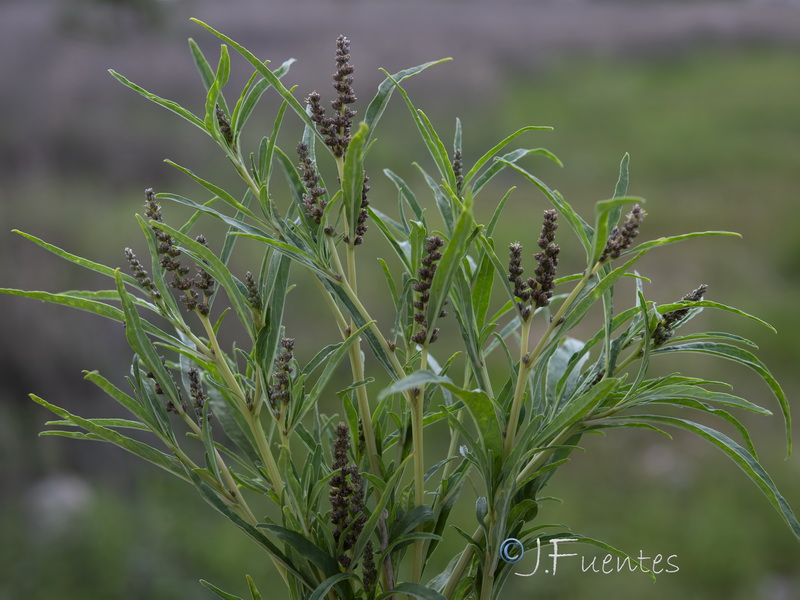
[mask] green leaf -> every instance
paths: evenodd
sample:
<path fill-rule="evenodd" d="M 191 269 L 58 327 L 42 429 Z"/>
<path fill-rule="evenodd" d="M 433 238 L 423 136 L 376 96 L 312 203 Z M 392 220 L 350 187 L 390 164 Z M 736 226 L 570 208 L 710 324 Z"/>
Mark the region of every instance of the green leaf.
<path fill-rule="evenodd" d="M 396 186 L 403 200 L 408 204 L 417 220 L 424 223 L 424 211 L 417 201 L 413 192 L 403 179 L 388 169 L 384 169 L 384 173 Z"/>
<path fill-rule="evenodd" d="M 346 579 L 357 579 L 356 574 L 344 572 L 346 573 L 341 573 L 331 576 L 314 589 L 313 593 L 308 598 L 308 600 L 322 600 L 335 585 Z"/>
<path fill-rule="evenodd" d="M 203 179 L 195 174 L 190 170 L 177 164 L 167 158 L 164 162 L 174 167 L 188 176 L 196 182 L 220 198 L 228 204 L 259 222 L 263 222 L 251 211 L 227 192 L 221 188 Z M 158 194 L 157 197 L 163 197 L 163 194 Z"/>
<path fill-rule="evenodd" d="M 247 87 L 243 90 L 243 94 L 247 92 L 237 104 L 231 119 L 231 127 L 234 134 L 234 139 L 238 139 L 241 132 L 263 94 L 270 86 L 269 82 L 265 79 L 261 79 L 248 91 Z M 295 59 L 291 58 L 283 63 L 279 68 L 274 71 L 276 77 L 281 78 L 288 72 Z"/>
<path fill-rule="evenodd" d="M 456 386 L 449 377 L 439 376 L 428 370 L 419 370 L 404 378 L 397 381 L 379 393 L 378 397 L 379 401 L 389 395 L 403 392 L 410 389 L 421 387 L 428 384 L 434 384 L 444 387 L 463 401 L 475 422 L 478 433 L 483 442 L 482 446 L 494 452 L 494 456 L 502 456 L 502 431 L 494 405 L 488 395 L 484 392 L 479 390 L 469 391 Z"/>
<path fill-rule="evenodd" d="M 741 237 L 739 233 L 724 231 L 706 231 L 702 232 L 696 232 L 667 237 L 663 237 L 643 243 L 619 255 L 622 257 L 660 246 L 699 237 L 716 236 L 726 236 Z"/>
<path fill-rule="evenodd" d="M 109 68 L 109 73 L 124 85 L 148 99 L 185 119 L 208 134 L 209 133 L 201 119 L 175 102 L 160 97 L 147 91 L 113 70 Z"/>
<path fill-rule="evenodd" d="M 477 196 L 479 192 L 487 183 L 508 166 L 506 163 L 515 163 L 531 154 L 543 156 L 552 161 L 559 166 L 564 166 L 561 162 L 555 155 L 545 148 L 536 148 L 534 149 L 518 149 L 497 158 L 493 162 L 482 174 L 477 177 L 472 188 L 473 192 L 473 196 Z"/>
<path fill-rule="evenodd" d="M 774 327 L 765 321 L 741 310 L 724 304 L 706 300 L 698 301 L 684 301 L 658 306 L 658 312 L 663 315 L 668 312 L 687 308 L 704 307 L 709 307 L 724 310 L 745 317 L 758 323 L 776 333 L 778 332 Z M 753 345 L 751 341 L 749 344 Z"/>
<path fill-rule="evenodd" d="M 237 596 L 227 593 L 205 580 L 201 579 L 200 582 L 201 584 L 212 591 L 218 596 L 226 600 L 244 600 Z"/>
<path fill-rule="evenodd" d="M 246 578 L 251 595 L 252 600 L 262 600 L 262 596 L 258 591 L 252 577 L 248 574 Z"/>
<path fill-rule="evenodd" d="M 710 342 L 694 342 L 690 343 L 664 347 L 653 350 L 653 354 L 659 354 L 673 352 L 695 352 L 718 356 L 744 365 L 757 372 L 770 388 L 778 401 L 785 423 L 787 451 L 787 457 L 791 455 L 792 448 L 790 407 L 787 399 L 781 387 L 767 368 L 757 357 L 748 351 L 730 344 Z"/>
<path fill-rule="evenodd" d="M 301 556 L 318 568 L 320 568 L 325 576 L 329 577 L 339 572 L 338 561 L 311 541 L 296 532 L 274 524 L 261 523 L 256 526 L 260 529 L 264 529 L 278 538 L 294 549 Z"/>
<path fill-rule="evenodd" d="M 107 276 L 113 278 L 115 277 L 115 269 L 89 260 L 70 253 L 54 245 L 48 243 L 32 235 L 13 228 L 12 232 L 18 234 L 35 243 L 46 250 L 62 258 L 80 266 Z M 122 274 L 124 282 L 139 289 L 139 285 L 137 280 L 128 274 Z"/>
<path fill-rule="evenodd" d="M 125 436 L 113 430 L 99 424 L 89 419 L 85 419 L 49 403 L 34 394 L 30 394 L 31 399 L 61 417 L 84 429 L 94 435 L 144 459 L 182 479 L 186 479 L 176 459 L 144 443 Z"/>
<path fill-rule="evenodd" d="M 554 127 L 546 126 L 524 126 L 502 140 L 488 151 L 481 157 L 464 177 L 463 183 L 463 187 L 466 188 L 471 180 L 486 163 L 491 160 L 494 155 L 502 150 L 512 141 L 523 133 L 533 130 L 543 130 L 552 131 Z M 473 191 L 477 194 L 477 189 Z"/>
<path fill-rule="evenodd" d="M 361 122 L 356 132 L 352 137 L 347 149 L 344 162 L 342 180 L 343 201 L 350 234 L 350 244 L 355 242 L 355 232 L 359 216 L 361 211 L 362 193 L 364 182 L 364 161 L 366 148 L 365 144 L 368 134 L 368 128 L 366 124 Z"/>
<path fill-rule="evenodd" d="M 565 200 L 558 194 L 554 192 L 538 178 L 516 164 L 508 161 L 502 158 L 497 161 L 512 168 L 521 174 L 538 188 L 564 217 L 572 228 L 586 252 L 587 260 L 591 258 L 592 254 L 592 246 L 590 242 L 590 237 L 593 233 L 591 229 Z"/>
<path fill-rule="evenodd" d="M 420 600 L 447 600 L 443 595 L 429 587 L 418 584 L 408 582 L 404 582 L 397 585 L 393 590 L 384 593 L 378 596 L 378 600 L 382 600 L 390 598 L 396 594 L 403 594 L 417 598 Z"/>
<path fill-rule="evenodd" d="M 395 88 L 396 84 L 425 70 L 433 66 L 452 60 L 451 58 L 444 58 L 439 60 L 428 62 L 418 66 L 402 70 L 388 77 L 379 85 L 378 90 L 375 96 L 371 101 L 365 113 L 364 121 L 368 127 L 367 143 L 372 135 L 378 122 L 382 116 Z"/>
<path fill-rule="evenodd" d="M 474 235 L 478 230 L 474 228 L 474 221 L 471 209 L 471 203 L 468 196 L 467 205 L 459 217 L 449 243 L 446 245 L 431 285 L 429 302 L 427 308 L 428 340 L 434 330 L 445 301 L 450 291 L 451 286 L 461 267 L 461 263 L 467 252 Z"/>
<path fill-rule="evenodd" d="M 701 424 L 691 421 L 674 417 L 658 415 L 617 416 L 618 420 L 630 419 L 635 420 L 644 420 L 669 425 L 689 431 L 705 439 L 715 445 L 733 460 L 761 490 L 792 531 L 796 538 L 800 541 L 800 525 L 791 508 L 778 490 L 775 484 L 763 467 L 748 451 L 733 440 L 720 432 Z"/>
<path fill-rule="evenodd" d="M 594 409 L 601 404 L 620 382 L 618 378 L 607 378 L 602 380 L 587 392 L 571 400 L 562 408 L 542 431 L 536 435 L 532 443 L 533 446 L 543 446 L 565 429 L 574 425 L 591 414 Z"/>
<path fill-rule="evenodd" d="M 225 35 L 203 22 L 193 17 L 191 20 L 226 42 L 244 57 L 267 80 L 304 122 L 316 132 L 314 124 L 306 112 L 305 108 L 280 81 L 277 75 L 270 70 L 266 65 L 269 61 L 263 62 L 241 45 Z M 324 142 L 324 139 L 317 133 L 318 138 Z"/>
<path fill-rule="evenodd" d="M 227 48 L 223 43 L 220 49 L 220 57 L 214 81 L 211 86 L 207 91 L 204 123 L 207 130 L 216 134 L 219 132 L 219 126 L 216 114 L 216 107 L 221 94 L 222 87 L 226 84 L 230 74 L 230 60 Z M 220 137 L 219 141 L 225 142 Z M 226 114 L 229 111 L 225 110 Z"/>

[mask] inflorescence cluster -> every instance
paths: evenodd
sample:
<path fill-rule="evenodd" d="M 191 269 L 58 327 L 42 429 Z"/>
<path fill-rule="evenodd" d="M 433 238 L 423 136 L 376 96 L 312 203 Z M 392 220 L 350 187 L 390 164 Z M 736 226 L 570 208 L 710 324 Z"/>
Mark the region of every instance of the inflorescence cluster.
<path fill-rule="evenodd" d="M 419 281 L 412 285 L 413 290 L 419 294 L 418 298 L 412 303 L 415 309 L 414 320 L 419 326 L 418 332 L 411 337 L 412 341 L 418 344 L 424 344 L 428 337 L 428 323 L 426 310 L 430 297 L 430 290 L 437 268 L 437 264 L 443 255 L 439 250 L 444 243 L 441 237 L 435 235 L 427 238 L 425 250 L 426 254 L 421 261 L 423 266 L 418 269 Z M 435 327 L 430 336 L 430 343 L 435 342 L 438 337 L 439 329 Z M 439 316 L 444 317 L 447 313 L 443 309 Z"/>
<path fill-rule="evenodd" d="M 350 565 L 353 559 L 345 553 L 354 547 L 367 519 L 365 513 L 365 500 L 363 484 L 363 479 L 356 465 L 349 465 L 348 452 L 350 448 L 350 436 L 349 427 L 343 421 L 336 426 L 336 438 L 333 445 L 333 473 L 329 482 L 331 489 L 329 496 L 332 507 L 331 521 L 334 526 L 333 534 L 335 542 L 338 546 L 343 535 L 342 552 L 339 557 L 339 562 L 346 570 Z"/>
<path fill-rule="evenodd" d="M 548 306 L 553 292 L 556 270 L 560 248 L 555 242 L 555 232 L 558 227 L 556 210 L 545 210 L 541 235 L 537 241 L 540 251 L 534 255 L 537 262 L 537 266 L 534 272 L 536 278 L 528 278 L 526 282 L 522 277 L 524 270 L 521 265 L 522 259 L 522 246 L 518 243 L 514 243 L 509 246 L 509 270 L 508 280 L 514 285 L 513 294 L 518 300 L 516 305 L 523 320 L 527 320 L 534 309 Z"/>

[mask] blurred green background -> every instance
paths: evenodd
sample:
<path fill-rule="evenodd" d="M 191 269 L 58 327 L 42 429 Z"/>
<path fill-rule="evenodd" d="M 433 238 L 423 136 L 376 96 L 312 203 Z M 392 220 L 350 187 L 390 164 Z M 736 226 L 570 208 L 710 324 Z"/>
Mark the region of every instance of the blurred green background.
<path fill-rule="evenodd" d="M 192 184 L 160 160 L 167 157 L 235 190 L 235 178 L 210 142 L 189 125 L 126 90 L 104 72 L 112 67 L 148 89 L 199 111 L 204 97 L 184 40 L 193 35 L 211 58 L 219 46 L 187 19 L 196 15 L 278 64 L 292 55 L 299 59 L 285 81 L 299 84 L 297 94 L 330 93 L 333 41 L 340 32 L 350 36 L 361 111 L 382 78 L 378 66 L 393 71 L 446 55 L 455 59 L 410 81 L 407 88 L 446 138 L 452 138 L 456 115 L 463 121 L 465 162 L 469 165 L 490 145 L 524 124 L 554 125 L 555 132 L 530 134 L 520 144 L 550 148 L 566 163 L 563 169 L 532 159 L 527 165 L 584 213 L 612 192 L 622 153 L 631 152 L 631 193 L 647 197 L 646 238 L 704 229 L 737 230 L 744 238 L 713 238 L 665 248 L 640 262 L 650 300 L 672 302 L 701 283 L 709 284 L 708 298 L 738 306 L 775 324 L 778 336 L 726 313 L 701 315 L 691 327 L 734 331 L 753 339 L 794 405 L 800 385 L 798 334 L 800 330 L 800 205 L 800 9 L 797 2 L 488 2 L 246 1 L 74 0 L 30 2 L 7 0 L 0 9 L 0 286 L 56 291 L 107 286 L 10 232 L 16 227 L 93 260 L 123 266 L 122 247 L 144 250 L 133 214 L 140 211 L 145 186 L 205 199 Z M 184 486 L 108 447 L 35 436 L 49 415 L 26 399 L 30 391 L 85 416 L 113 416 L 115 408 L 80 377 L 82 369 L 97 369 L 121 385 L 130 357 L 121 327 L 69 310 L 4 296 L 0 303 L 0 599 L 166 599 L 211 598 L 196 582 L 201 576 L 232 592 L 245 594 L 244 573 L 251 573 L 269 598 L 283 599 L 264 555 Z M 651 581 L 640 574 L 589 574 L 567 558 L 556 575 L 512 579 L 504 598 L 566 598 L 788 600 L 800 597 L 800 547 L 754 485 L 718 451 L 694 438 L 622 431 L 586 440 L 583 452 L 555 476 L 549 493 L 564 499 L 541 516 L 635 553 L 675 555 L 680 571 Z M 408 178 L 423 199 L 426 191 L 411 162 L 428 164 L 405 107 L 394 98 L 370 161 L 373 205 L 394 204 L 395 192 L 380 171 L 388 167 Z M 484 194 L 478 213 L 485 219 L 507 186 L 517 185 L 497 240 L 534 241 L 545 199 L 510 174 Z M 784 459 L 781 419 L 742 415 L 771 474 L 795 510 L 800 510 L 798 458 Z M 662 361 L 656 369 L 732 381 L 737 393 L 774 409 L 768 388 L 753 374 L 715 360 Z M 312 297 L 298 295 L 289 319 L 296 338 L 320 335 L 307 327 L 317 310 Z M 250 145 L 267 131 L 277 103 L 270 95 L 252 120 Z M 577 263 L 574 240 L 561 239 L 566 272 Z M 245 245 L 234 270 L 254 269 L 257 258 Z M 241 86 L 250 70 L 235 59 L 232 87 Z M 294 147 L 298 128 L 286 127 L 279 141 L 287 151 Z M 379 305 L 384 283 L 376 279 L 372 298 Z M 183 214 L 167 205 L 166 220 Z M 471 509 L 458 518 L 472 527 Z M 534 566 L 526 557 L 518 571 Z M 590 559 L 591 549 L 575 550 Z"/>

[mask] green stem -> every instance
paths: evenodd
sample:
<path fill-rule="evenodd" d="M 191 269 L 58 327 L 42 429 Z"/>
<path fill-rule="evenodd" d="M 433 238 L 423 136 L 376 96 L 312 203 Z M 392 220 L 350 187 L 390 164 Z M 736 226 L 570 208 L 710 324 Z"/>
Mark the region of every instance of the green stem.
<path fill-rule="evenodd" d="M 424 401 L 425 387 L 421 386 L 417 394 L 412 396 L 411 406 L 412 412 L 412 439 L 414 459 L 414 473 L 415 503 L 417 507 L 424 505 L 425 501 L 424 480 L 424 439 L 423 435 Z M 423 570 L 425 544 L 423 539 L 416 539 L 414 546 L 414 556 L 412 576 L 412 582 L 419 583 Z M 425 345 L 422 349 L 420 369 L 423 370 L 427 368 L 428 349 Z M 422 526 L 418 526 L 417 531 L 422 531 Z"/>
<path fill-rule="evenodd" d="M 519 364 L 514 396 L 512 403 L 509 419 L 505 434 L 504 455 L 508 456 L 513 448 L 524 396 L 527 385 L 527 375 L 531 361 L 528 355 L 528 342 L 531 326 L 532 319 L 528 318 L 522 322 L 521 331 L 520 354 Z"/>
<path fill-rule="evenodd" d="M 207 316 L 200 315 L 200 319 L 209 338 L 214 354 L 214 360 L 224 380 L 237 400 L 237 405 L 241 413 L 245 418 L 256 442 L 260 456 L 271 480 L 272 485 L 278 498 L 282 498 L 284 487 L 280 472 L 273 456 L 267 444 L 267 439 L 262 427 L 260 419 L 249 410 L 246 404 L 245 394 L 229 367 L 209 320 Z"/>
<path fill-rule="evenodd" d="M 445 598 L 451 600 L 456 588 L 462 579 L 466 570 L 472 559 L 474 551 L 473 545 L 469 544 L 463 551 L 449 578 L 447 583 L 442 593 Z M 479 526 L 473 534 L 472 539 L 479 544 L 484 541 L 485 535 L 483 527 Z"/>

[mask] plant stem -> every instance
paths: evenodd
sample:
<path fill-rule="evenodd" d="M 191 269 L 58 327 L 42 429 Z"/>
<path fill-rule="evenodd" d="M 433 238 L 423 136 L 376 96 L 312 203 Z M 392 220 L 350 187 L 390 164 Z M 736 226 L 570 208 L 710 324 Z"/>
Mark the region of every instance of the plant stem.
<path fill-rule="evenodd" d="M 473 544 L 468 544 L 461 554 L 459 560 L 455 566 L 442 593 L 448 600 L 450 600 L 458 584 L 461 580 L 472 558 L 474 551 Z M 479 544 L 484 540 L 485 536 L 484 530 L 480 525 L 473 534 L 472 539 Z"/>
<path fill-rule="evenodd" d="M 504 451 L 504 456 L 508 456 L 512 450 L 516 435 L 517 428 L 523 400 L 527 384 L 527 375 L 531 361 L 528 355 L 528 342 L 531 326 L 532 319 L 529 318 L 522 321 L 521 330 L 520 355 L 518 371 L 515 390 L 508 422 L 505 434 Z"/>
<path fill-rule="evenodd" d="M 414 459 L 414 473 L 415 503 L 417 507 L 424 505 L 425 501 L 424 482 L 424 440 L 423 433 L 424 401 L 425 387 L 421 385 L 417 393 L 412 395 L 411 407 L 412 411 L 412 439 Z M 423 539 L 416 539 L 414 546 L 414 558 L 412 576 L 412 582 L 418 583 L 422 577 L 425 545 Z M 428 347 L 424 345 L 421 352 L 421 360 L 420 369 L 424 371 L 427 367 Z M 421 524 L 416 531 L 422 531 Z"/>
<path fill-rule="evenodd" d="M 267 445 L 267 439 L 262 427 L 260 419 L 253 414 L 247 407 L 244 393 L 237 381 L 226 361 L 210 322 L 207 316 L 199 315 L 208 336 L 214 352 L 214 359 L 223 378 L 238 400 L 237 405 L 241 413 L 245 418 L 254 436 L 260 456 L 269 475 L 274 490 L 278 498 L 282 498 L 284 488 L 280 472 L 273 456 Z"/>

